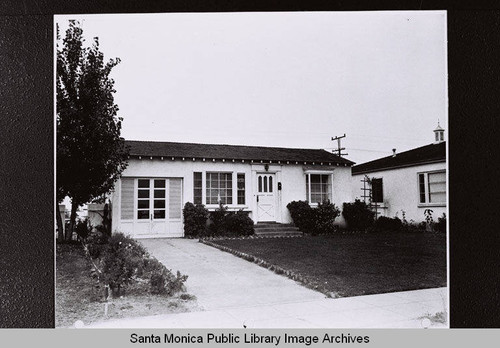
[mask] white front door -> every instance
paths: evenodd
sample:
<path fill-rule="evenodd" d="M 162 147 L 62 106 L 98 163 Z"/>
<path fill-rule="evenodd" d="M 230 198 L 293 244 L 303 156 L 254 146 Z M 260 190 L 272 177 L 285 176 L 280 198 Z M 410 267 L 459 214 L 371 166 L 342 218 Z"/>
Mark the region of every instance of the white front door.
<path fill-rule="evenodd" d="M 260 221 L 265 222 L 276 221 L 276 183 L 275 174 L 265 173 L 257 173 L 257 186 L 256 184 L 257 192 L 256 194 L 257 198 L 257 221 L 260 222 Z"/>
<path fill-rule="evenodd" d="M 138 179 L 137 191 L 136 222 L 135 234 L 140 235 L 161 235 L 166 233 L 167 218 L 166 214 L 167 202 L 166 196 L 168 180 L 164 179 Z"/>

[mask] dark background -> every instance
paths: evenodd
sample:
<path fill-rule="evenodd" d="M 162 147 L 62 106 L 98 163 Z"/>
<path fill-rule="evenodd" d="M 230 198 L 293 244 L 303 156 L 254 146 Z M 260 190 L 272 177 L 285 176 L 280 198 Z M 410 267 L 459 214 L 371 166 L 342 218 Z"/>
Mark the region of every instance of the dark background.
<path fill-rule="evenodd" d="M 498 171 L 496 121 L 499 116 L 500 38 L 500 13 L 491 2 L 486 1 L 457 6 L 447 1 L 356 1 L 156 1 L 152 0 L 134 1 L 41 1 L 1 1 L 0 8 L 0 327 L 54 327 L 54 149 L 53 76 L 53 14 L 143 12 L 295 11 L 344 10 L 448 10 L 449 104 L 449 183 L 451 322 L 451 327 L 500 327 L 500 292 L 498 210 L 500 206 L 496 176 Z"/>

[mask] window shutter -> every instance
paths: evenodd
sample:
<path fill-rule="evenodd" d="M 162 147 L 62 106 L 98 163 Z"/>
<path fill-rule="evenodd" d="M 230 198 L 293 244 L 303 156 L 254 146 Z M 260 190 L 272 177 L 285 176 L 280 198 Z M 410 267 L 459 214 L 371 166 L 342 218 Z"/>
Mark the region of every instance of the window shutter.
<path fill-rule="evenodd" d="M 181 219 L 182 201 L 182 179 L 178 178 L 173 179 L 169 179 L 169 219 Z"/>
<path fill-rule="evenodd" d="M 133 219 L 134 215 L 134 178 L 121 178 L 121 219 L 124 220 Z"/>

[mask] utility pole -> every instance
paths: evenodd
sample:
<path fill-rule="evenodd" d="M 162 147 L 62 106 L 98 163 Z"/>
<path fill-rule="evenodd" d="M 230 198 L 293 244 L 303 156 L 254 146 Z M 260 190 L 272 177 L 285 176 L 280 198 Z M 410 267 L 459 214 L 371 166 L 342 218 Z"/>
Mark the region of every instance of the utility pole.
<path fill-rule="evenodd" d="M 341 147 L 341 139 L 346 137 L 346 136 L 345 132 L 343 136 L 339 136 L 333 137 L 330 139 L 333 141 L 337 140 L 337 149 L 333 149 L 332 152 L 340 157 L 348 155 L 347 153 L 342 153 L 342 150 L 345 150 L 345 147 Z"/>

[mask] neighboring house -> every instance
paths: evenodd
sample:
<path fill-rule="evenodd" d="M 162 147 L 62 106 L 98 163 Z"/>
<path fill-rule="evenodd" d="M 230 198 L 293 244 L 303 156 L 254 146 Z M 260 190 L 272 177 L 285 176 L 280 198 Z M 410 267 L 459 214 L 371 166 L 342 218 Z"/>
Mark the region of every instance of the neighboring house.
<path fill-rule="evenodd" d="M 203 204 L 211 211 L 215 210 L 220 202 L 231 210 L 247 210 L 254 223 L 265 222 L 288 223 L 292 222 L 286 205 L 295 200 L 308 200 L 313 206 L 327 199 L 342 209 L 342 203 L 352 201 L 351 180 L 351 167 L 354 163 L 324 150 L 182 143 L 139 141 L 125 141 L 130 147 L 129 164 L 116 184 L 111 198 L 113 230 L 123 232 L 136 237 L 183 237 L 183 221 L 182 210 L 185 203 Z M 340 216 L 339 223 L 344 223 Z"/>
<path fill-rule="evenodd" d="M 354 197 L 364 200 L 368 203 L 368 192 L 363 199 L 363 188 L 365 176 L 371 181 L 371 198 L 373 203 L 377 203 L 378 216 L 398 217 L 402 219 L 402 211 L 405 211 L 407 221 L 413 220 L 418 223 L 425 220 L 424 210 L 431 209 L 434 220 L 446 213 L 447 202 L 446 185 L 447 178 L 446 167 L 446 143 L 444 139 L 444 130 L 439 126 L 434 130 L 435 136 L 434 143 L 397 154 L 393 149 L 393 155 L 358 165 L 352 167 L 352 181 Z"/>

